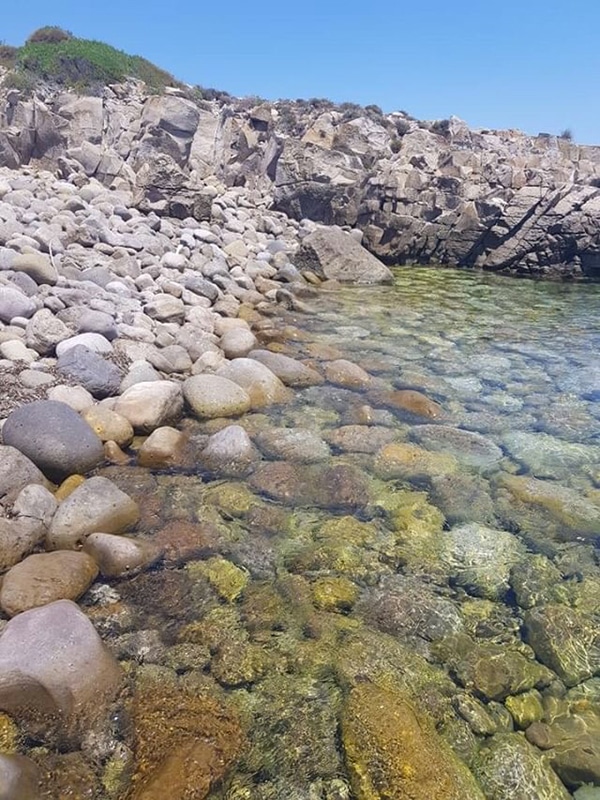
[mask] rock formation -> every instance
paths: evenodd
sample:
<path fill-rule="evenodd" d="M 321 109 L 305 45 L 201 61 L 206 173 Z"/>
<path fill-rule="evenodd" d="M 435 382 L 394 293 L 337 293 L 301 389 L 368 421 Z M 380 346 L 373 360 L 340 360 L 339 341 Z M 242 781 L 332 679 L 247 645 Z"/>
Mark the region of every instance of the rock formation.
<path fill-rule="evenodd" d="M 430 123 L 418 121 L 401 112 L 385 115 L 376 107 L 338 106 L 325 100 L 261 102 L 224 96 L 217 100 L 203 100 L 192 90 L 171 88 L 163 95 L 147 94 L 141 82 L 105 86 L 101 96 L 80 96 L 41 84 L 30 98 L 13 89 L 0 93 L 0 165 L 14 169 L 36 163 L 64 176 L 94 177 L 109 188 L 132 191 L 139 210 L 177 218 L 209 219 L 218 183 L 250 189 L 269 207 L 300 219 L 361 228 L 367 248 L 388 263 L 432 263 L 506 271 L 522 275 L 575 277 L 600 274 L 600 240 L 596 220 L 600 204 L 600 148 L 574 145 L 570 140 L 544 134 L 532 137 L 516 131 L 473 130 L 457 118 Z"/>

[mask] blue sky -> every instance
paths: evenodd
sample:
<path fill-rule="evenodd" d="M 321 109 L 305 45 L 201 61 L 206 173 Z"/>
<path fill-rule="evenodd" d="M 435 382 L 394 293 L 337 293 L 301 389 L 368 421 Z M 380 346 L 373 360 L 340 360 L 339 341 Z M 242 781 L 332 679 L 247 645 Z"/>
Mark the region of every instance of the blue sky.
<path fill-rule="evenodd" d="M 530 133 L 558 133 L 569 127 L 579 143 L 600 144 L 600 106 L 598 102 L 600 9 L 599 0 L 504 0 L 495 3 L 482 0 L 397 0 L 361 4 L 336 0 L 214 2 L 117 0 L 27 0 L 22 7 L 7 0 L 0 24 L 0 40 L 18 46 L 35 29 L 49 23 L 59 25 L 82 37 L 100 39 L 131 53 L 145 56 L 186 82 L 227 90 L 236 95 L 259 95 L 268 99 L 321 97 L 381 106 L 385 112 L 402 109 L 421 119 L 440 119 L 455 114 L 475 127 L 518 128 Z"/>

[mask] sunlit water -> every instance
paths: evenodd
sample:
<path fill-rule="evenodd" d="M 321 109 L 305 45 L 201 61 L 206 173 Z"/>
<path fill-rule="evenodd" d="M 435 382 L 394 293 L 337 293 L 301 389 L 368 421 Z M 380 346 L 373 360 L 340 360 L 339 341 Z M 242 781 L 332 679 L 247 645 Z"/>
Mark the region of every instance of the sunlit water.
<path fill-rule="evenodd" d="M 143 697 L 151 685 L 161 685 L 167 707 L 179 691 L 195 700 L 175 711 L 172 745 L 185 729 L 211 742 L 230 767 L 208 796 L 233 800 L 334 800 L 379 796 L 358 788 L 365 763 L 383 797 L 403 796 L 397 775 L 412 775 L 410 762 L 398 772 L 389 743 L 366 735 L 357 755 L 353 698 L 368 683 L 384 689 L 395 703 L 398 692 L 434 722 L 438 734 L 475 773 L 486 797 L 506 797 L 492 788 L 520 770 L 520 758 L 528 758 L 529 798 L 562 797 L 599 778 L 600 762 L 593 739 L 600 728 L 600 647 L 594 633 L 599 620 L 600 576 L 596 548 L 600 525 L 600 286 L 524 282 L 465 272 L 401 268 L 392 287 L 347 288 L 310 299 L 314 314 L 289 314 L 287 333 L 270 346 L 322 370 L 327 360 L 346 358 L 373 375 L 374 385 L 354 390 L 327 383 L 296 391 L 290 403 L 238 420 L 256 441 L 270 427 L 294 427 L 317 435 L 330 446 L 330 455 L 309 465 L 291 459 L 291 472 L 260 482 L 260 467 L 237 479 L 215 479 L 190 463 L 182 473 L 156 474 L 134 467 L 105 470 L 144 506 L 139 534 L 168 543 L 168 564 L 94 592 L 85 600 L 103 635 L 130 670 L 133 688 Z M 119 772 L 113 758 L 94 762 L 98 797 L 127 795 L 141 739 L 154 737 L 141 711 L 110 734 L 124 745 L 129 767 Z M 417 390 L 440 411 L 423 416 L 390 401 L 389 390 Z M 201 724 L 185 717 L 205 714 L 200 698 L 215 699 L 231 710 L 240 741 L 214 715 Z M 536 609 L 560 609 L 540 625 L 566 654 L 566 663 L 533 631 Z M 188 422 L 192 454 L 222 424 Z M 493 749 L 500 736 L 523 730 L 531 747 L 523 757 L 513 738 L 505 756 Z M 568 792 L 545 761 L 541 777 L 532 765 L 547 745 L 564 754 L 552 761 Z M 157 733 L 157 750 L 163 754 L 170 735 Z M 371 731 L 381 711 L 374 707 L 364 730 Z M 342 466 L 351 471 L 333 478 L 323 470 Z"/>

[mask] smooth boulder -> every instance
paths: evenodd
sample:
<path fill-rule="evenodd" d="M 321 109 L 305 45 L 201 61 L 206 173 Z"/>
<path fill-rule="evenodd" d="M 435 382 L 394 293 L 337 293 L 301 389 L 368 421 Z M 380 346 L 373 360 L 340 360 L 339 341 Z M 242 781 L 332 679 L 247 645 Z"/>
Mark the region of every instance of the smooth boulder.
<path fill-rule="evenodd" d="M 58 551 L 54 552 L 30 555 L 20 563 L 12 567 L 4 577 L 0 591 L 0 607 L 10 617 L 23 612 L 61 599 L 76 600 L 88 589 L 98 574 L 98 566 L 92 557 L 85 553 L 69 551 Z"/>
<path fill-rule="evenodd" d="M 10 714 L 26 732 L 45 741 L 53 740 L 68 746 L 76 744 L 106 715 L 122 684 L 123 674 L 116 660 L 103 643 L 91 622 L 71 600 L 59 600 L 43 607 L 30 610 L 18 615 L 8 622 L 0 638 L 0 709 Z"/>
<path fill-rule="evenodd" d="M 94 532 L 119 533 L 133 526 L 138 520 L 140 514 L 138 504 L 107 478 L 97 476 L 85 481 L 66 497 L 60 505 L 52 521 L 47 538 L 48 549 L 77 549 L 89 534 Z"/>
<path fill-rule="evenodd" d="M 73 409 L 61 402 L 46 400 L 39 400 L 22 406 L 11 413 L 4 424 L 2 434 L 5 445 L 14 447 L 26 456 L 50 479 L 57 482 L 74 473 L 86 473 L 103 461 L 104 453 L 101 440 Z"/>
<path fill-rule="evenodd" d="M 250 409 L 251 403 L 248 393 L 234 381 L 222 376 L 207 374 L 200 374 L 187 379 L 183 385 L 183 393 L 187 403 L 195 415 L 201 418 L 210 418 L 236 416 L 243 414 Z"/>
<path fill-rule="evenodd" d="M 130 386 L 118 399 L 113 409 L 117 413 L 129 420 L 135 431 L 142 433 L 149 433 L 159 427 L 176 423 L 180 418 L 183 412 L 183 399 L 180 384 L 165 380 L 143 381 Z"/>

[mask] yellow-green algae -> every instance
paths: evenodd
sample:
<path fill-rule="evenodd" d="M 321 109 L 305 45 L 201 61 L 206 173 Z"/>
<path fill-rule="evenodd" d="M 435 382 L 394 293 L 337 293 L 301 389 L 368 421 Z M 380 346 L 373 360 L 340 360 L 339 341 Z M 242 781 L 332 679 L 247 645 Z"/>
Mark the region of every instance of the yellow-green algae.
<path fill-rule="evenodd" d="M 357 800 L 463 800 L 484 800 L 484 796 L 469 770 L 454 754 L 448 745 L 437 734 L 433 725 L 424 715 L 418 714 L 408 696 L 402 692 L 383 689 L 366 681 L 352 689 L 344 705 L 341 727 L 342 743 L 353 790 Z"/>

